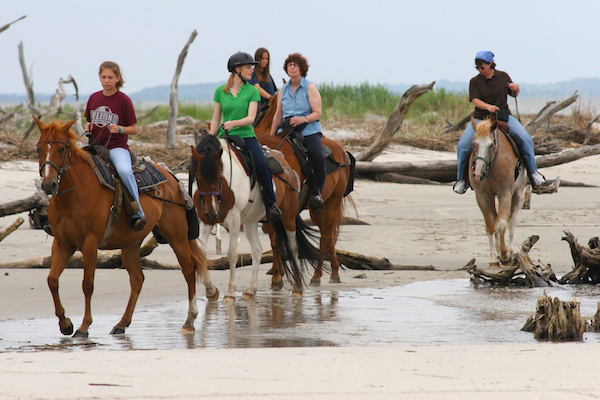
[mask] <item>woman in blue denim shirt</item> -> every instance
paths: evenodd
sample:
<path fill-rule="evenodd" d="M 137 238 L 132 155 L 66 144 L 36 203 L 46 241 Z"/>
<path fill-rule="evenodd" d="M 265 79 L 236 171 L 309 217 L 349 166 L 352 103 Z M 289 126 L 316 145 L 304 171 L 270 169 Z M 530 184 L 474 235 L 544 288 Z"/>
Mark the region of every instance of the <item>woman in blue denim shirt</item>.
<path fill-rule="evenodd" d="M 294 127 L 301 125 L 305 125 L 302 131 L 304 138 L 303 146 L 308 150 L 309 157 L 316 180 L 318 192 L 314 193 L 310 203 L 310 208 L 314 211 L 320 211 L 323 205 L 323 201 L 321 193 L 326 179 L 325 161 L 322 143 L 322 128 L 319 121 L 321 116 L 321 97 L 316 85 L 306 79 L 309 66 L 306 58 L 299 53 L 291 53 L 284 62 L 284 70 L 291 79 L 283 87 L 278 98 L 277 110 L 274 116 L 270 134 L 275 135 L 279 126 L 284 118 L 291 117 L 289 124 Z"/>

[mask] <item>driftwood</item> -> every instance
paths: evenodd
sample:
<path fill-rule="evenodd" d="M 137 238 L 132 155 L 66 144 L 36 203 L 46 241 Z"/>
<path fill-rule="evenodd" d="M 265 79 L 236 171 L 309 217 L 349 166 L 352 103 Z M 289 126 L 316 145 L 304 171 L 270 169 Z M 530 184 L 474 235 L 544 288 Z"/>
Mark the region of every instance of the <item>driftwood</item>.
<path fill-rule="evenodd" d="M 122 268 L 122 263 L 120 251 L 98 251 L 97 264 L 96 269 L 107 269 Z M 11 263 L 0 264 L 0 268 L 12 269 L 35 268 L 50 268 L 51 264 L 51 256 L 46 257 L 42 257 Z M 143 267 L 148 260 L 144 258 L 152 252 L 159 244 L 153 236 L 140 248 L 140 254 Z M 68 261 L 66 268 L 83 268 L 83 261 L 81 252 L 77 252 Z M 173 269 L 173 267 L 169 266 L 162 269 Z"/>
<path fill-rule="evenodd" d="M 600 114 L 599 114 L 591 121 L 587 124 L 585 138 L 582 144 L 586 146 L 589 142 L 591 137 L 593 124 L 598 121 L 599 118 L 600 120 Z"/>
<path fill-rule="evenodd" d="M 419 86 L 415 85 L 406 91 L 398 102 L 394 110 L 390 116 L 386 124 L 370 146 L 356 156 L 356 160 L 363 161 L 371 161 L 384 151 L 389 144 L 400 127 L 412 103 L 419 97 L 433 88 L 435 82 L 430 83 L 432 84 Z"/>
<path fill-rule="evenodd" d="M 5 238 L 11 233 L 13 232 L 20 227 L 20 225 L 24 222 L 23 218 L 19 217 L 15 220 L 15 221 L 6 227 L 1 229 L 0 230 L 0 241 L 1 241 Z"/>
<path fill-rule="evenodd" d="M 12 25 L 17 22 L 27 17 L 25 15 L 11 22 L 0 27 L 0 33 L 6 30 Z"/>
<path fill-rule="evenodd" d="M 143 114 L 141 115 L 136 119 L 141 120 L 149 117 L 160 108 L 159 107 L 158 105 L 157 105 L 155 106 L 149 110 L 148 110 Z"/>
<path fill-rule="evenodd" d="M 13 201 L 8 203 L 0 204 L 0 217 L 19 213 L 36 209 L 47 209 L 49 201 L 47 196 L 41 187 L 41 182 L 39 179 L 34 182 L 37 189 L 37 193 L 25 199 Z"/>
<path fill-rule="evenodd" d="M 560 283 L 569 284 L 600 284 L 600 241 L 597 236 L 590 239 L 587 246 L 581 245 L 570 231 L 564 231 L 565 236 L 561 239 L 568 242 L 569 244 L 574 264 L 572 271 L 566 274 L 561 278 Z"/>
<path fill-rule="evenodd" d="M 23 76 L 24 83 L 27 91 L 28 103 L 31 107 L 35 107 L 36 104 L 34 91 L 33 88 L 33 83 L 30 79 L 29 74 L 27 71 L 27 68 L 24 57 L 23 43 L 21 41 L 18 46 L 19 60 Z"/>
<path fill-rule="evenodd" d="M 419 184 L 436 185 L 440 185 L 440 182 L 435 181 L 427 179 L 403 175 L 392 172 L 387 173 L 375 174 L 370 178 L 377 181 L 382 182 L 388 182 L 406 184 Z"/>
<path fill-rule="evenodd" d="M 576 90 L 572 96 L 558 103 L 556 101 L 548 102 L 544 108 L 531 120 L 523 126 L 529 133 L 529 134 L 533 134 L 537 129 L 545 123 L 548 123 L 549 119 L 557 112 L 567 107 L 576 101 L 578 97 L 577 91 Z"/>
<path fill-rule="evenodd" d="M 580 316 L 580 302 L 577 298 L 572 301 L 562 301 L 557 298 L 551 299 L 544 290 L 544 295 L 538 298 L 536 308 L 536 315 L 529 317 L 525 324 L 521 329 L 522 331 L 533 332 L 536 339 L 559 341 L 583 341 L 583 334 L 586 329 L 586 324 L 585 319 Z"/>
<path fill-rule="evenodd" d="M 560 182 L 560 177 L 556 176 L 558 177 L 555 180 L 547 182 L 547 184 L 533 188 L 532 187 L 532 192 L 536 194 L 550 194 L 558 192 L 558 187 L 560 186 L 561 180 Z"/>
<path fill-rule="evenodd" d="M 466 128 L 466 124 L 470 122 L 471 117 L 474 113 L 472 112 L 466 116 L 457 123 L 453 124 L 449 121 L 447 121 L 445 126 L 444 129 L 444 133 L 451 133 L 457 131 L 463 130 Z"/>
<path fill-rule="evenodd" d="M 175 148 L 176 142 L 176 128 L 177 124 L 176 121 L 178 113 L 178 82 L 189 47 L 196 37 L 198 32 L 195 29 L 190 36 L 190 37 L 179 55 L 177 63 L 176 70 L 171 82 L 171 90 L 169 102 L 169 110 L 168 119 L 169 121 L 167 129 L 167 140 L 166 144 L 167 148 Z"/>
<path fill-rule="evenodd" d="M 374 174 L 393 172 L 402 175 L 410 176 L 442 182 L 450 182 L 456 180 L 457 160 L 445 160 L 443 161 L 417 162 L 373 162 L 357 161 L 356 166 L 356 172 L 362 176 L 368 177 Z M 544 168 L 574 161 L 589 156 L 600 154 L 600 144 L 596 145 L 582 147 L 575 149 L 565 150 L 559 153 L 540 156 L 536 156 L 536 163 L 539 168 Z"/>
<path fill-rule="evenodd" d="M 471 282 L 476 283 L 487 283 L 500 286 L 516 286 L 543 287 L 554 286 L 558 281 L 550 265 L 546 265 L 534 262 L 529 256 L 529 251 L 539 239 L 538 235 L 533 235 L 524 241 L 520 251 L 513 256 L 508 266 L 501 268 L 485 269 L 485 270 L 477 268 L 474 257 L 463 269 L 471 274 Z"/>

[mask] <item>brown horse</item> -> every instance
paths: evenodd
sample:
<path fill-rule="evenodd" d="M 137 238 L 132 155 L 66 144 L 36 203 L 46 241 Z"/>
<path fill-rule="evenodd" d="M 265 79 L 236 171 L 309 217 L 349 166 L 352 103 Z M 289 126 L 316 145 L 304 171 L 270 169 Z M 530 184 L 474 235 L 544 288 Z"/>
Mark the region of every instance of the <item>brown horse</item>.
<path fill-rule="evenodd" d="M 526 181 L 523 163 L 518 163 L 518 157 L 506 136 L 498 128 L 497 120 L 485 120 L 476 125 L 474 120 L 471 120 L 475 130 L 469 163 L 470 167 L 469 180 L 471 185 L 475 191 L 476 199 L 484 218 L 490 247 L 490 266 L 499 267 L 498 252 L 500 262 L 507 263 L 512 259 L 514 231 L 517 220 L 518 213 L 522 205 L 523 192 Z M 507 227 L 509 231 L 509 243 L 507 244 L 505 236 Z M 496 197 L 498 201 L 498 209 L 496 209 Z"/>
<path fill-rule="evenodd" d="M 198 186 L 194 199 L 202 223 L 201 230 L 201 237 L 205 245 L 212 226 L 219 223 L 223 224 L 229 232 L 229 247 L 227 255 L 230 269 L 230 278 L 228 290 L 224 297 L 224 301 L 233 301 L 235 297 L 236 282 L 235 278 L 238 238 L 241 224 L 251 247 L 252 263 L 253 268 L 250 283 L 243 295 L 246 299 L 253 299 L 257 290 L 257 278 L 262 255 L 262 248 L 258 235 L 258 224 L 265 216 L 265 208 L 258 183 L 253 184 L 240 161 L 224 139 L 219 139 L 211 135 L 205 135 L 196 148 L 192 147 L 192 160 L 190 172 Z M 305 267 L 305 260 L 315 265 L 319 258 L 317 249 L 309 243 L 310 229 L 304 223 L 299 214 L 298 197 L 300 182 L 297 175 L 278 151 L 271 151 L 271 155 L 280 163 L 283 170 L 272 178 L 277 200 L 277 204 L 282 212 L 281 219 L 268 224 L 276 233 L 271 239 L 274 263 L 284 267 L 285 274 L 278 268 L 273 269 L 272 287 L 279 288 L 283 286 L 283 276 L 289 278 L 294 294 L 301 294 L 303 290 L 303 271 Z"/>
<path fill-rule="evenodd" d="M 64 124 L 55 122 L 45 125 L 33 117 L 41 132 L 37 147 L 42 185 L 47 194 L 52 194 L 48 210 L 48 216 L 54 237 L 48 284 L 53 297 L 56 315 L 59 319 L 59 327 L 62 334 L 69 335 L 73 332 L 73 323 L 66 317 L 59 295 L 59 278 L 69 259 L 77 249 L 83 254 L 83 290 L 85 297 L 85 312 L 82 324 L 73 337 L 88 337 L 88 329 L 92 323 L 91 302 L 97 258 L 97 254 L 114 198 L 114 192 L 100 185 L 92 168 L 90 154 L 76 146 L 76 142 L 79 138 L 70 128 L 75 121 Z M 163 168 L 156 166 L 167 179 L 151 195 L 141 195 L 141 202 L 148 222 L 142 231 L 135 232 L 129 227 L 126 215 L 123 211 L 107 244 L 101 249 L 120 249 L 123 264 L 129 274 L 131 289 L 129 300 L 123 317 L 112 329 L 112 334 L 124 333 L 131 322 L 134 310 L 144 279 L 140 263 L 140 244 L 155 226 L 166 239 L 176 254 L 188 287 L 188 316 L 182 328 L 183 332 L 194 332 L 194 321 L 198 313 L 196 302 L 196 278 L 202 280 L 206 288 L 207 297 L 212 300 L 218 299 L 218 291 L 212 284 L 208 274 L 206 257 L 196 240 L 188 240 L 188 224 L 182 196 L 176 178 Z"/>
<path fill-rule="evenodd" d="M 341 283 L 339 275 L 339 263 L 335 249 L 344 215 L 344 201 L 347 195 L 347 189 L 352 183 L 354 178 L 352 172 L 350 156 L 339 143 L 323 136 L 323 144 L 332 150 L 332 156 L 342 165 L 334 172 L 327 174 L 322 194 L 324 205 L 321 212 L 310 211 L 311 218 L 319 228 L 321 233 L 320 250 L 323 255 L 318 264 L 310 284 L 316 286 L 320 285 L 324 258 L 331 262 L 331 274 L 330 283 Z M 270 100 L 270 104 L 261 120 L 256 124 L 255 131 L 258 141 L 262 144 L 281 151 L 293 170 L 297 172 L 303 185 L 306 186 L 307 178 L 303 171 L 292 146 L 286 139 L 285 135 L 269 136 L 274 115 L 277 109 L 277 98 L 279 94 L 277 92 Z M 301 207 L 306 207 L 306 198 L 301 201 Z"/>

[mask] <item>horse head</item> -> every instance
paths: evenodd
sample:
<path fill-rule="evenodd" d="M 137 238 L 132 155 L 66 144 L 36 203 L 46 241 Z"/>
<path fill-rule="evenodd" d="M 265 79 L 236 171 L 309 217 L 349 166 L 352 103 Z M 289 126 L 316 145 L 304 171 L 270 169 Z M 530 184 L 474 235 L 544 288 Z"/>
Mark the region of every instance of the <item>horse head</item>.
<path fill-rule="evenodd" d="M 483 181 L 488 177 L 493 162 L 497 153 L 498 143 L 496 130 L 497 126 L 497 120 L 485 120 L 476 125 L 473 118 L 471 122 L 475 128 L 475 134 L 472 143 L 472 163 L 471 167 L 473 171 L 474 178 L 479 181 Z"/>
<path fill-rule="evenodd" d="M 32 116 L 41 133 L 37 146 L 40 178 L 42 178 L 42 187 L 46 194 L 57 194 L 61 179 L 68 171 L 73 159 L 73 153 L 77 148 L 75 144 L 77 136 L 70 128 L 77 121 L 75 120 L 65 123 L 55 122 L 45 125 L 37 118 Z"/>
<path fill-rule="evenodd" d="M 226 211 L 223 207 L 227 205 L 228 201 L 222 204 L 224 191 L 229 188 L 223 177 L 223 166 L 222 157 L 223 151 L 219 139 L 211 135 L 205 135 L 195 149 L 192 145 L 192 171 L 195 171 L 194 178 L 198 185 L 197 197 L 202 209 L 201 218 L 205 224 L 214 224 L 222 221 L 226 216 L 221 214 Z"/>

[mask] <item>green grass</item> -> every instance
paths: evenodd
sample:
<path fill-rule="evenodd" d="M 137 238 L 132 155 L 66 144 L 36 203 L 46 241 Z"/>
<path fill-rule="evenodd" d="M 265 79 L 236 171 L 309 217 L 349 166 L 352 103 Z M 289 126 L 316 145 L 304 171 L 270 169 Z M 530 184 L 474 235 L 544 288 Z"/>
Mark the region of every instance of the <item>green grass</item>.
<path fill-rule="evenodd" d="M 212 119 L 213 111 L 213 104 L 202 104 L 196 103 L 180 102 L 178 105 L 178 117 L 189 116 L 197 120 L 208 122 Z M 152 113 L 149 117 L 145 118 L 141 121 L 144 124 L 150 124 L 155 122 L 167 120 L 168 119 L 169 107 L 168 105 L 159 105 L 157 110 Z M 145 114 L 147 110 L 136 110 L 138 119 Z"/>

